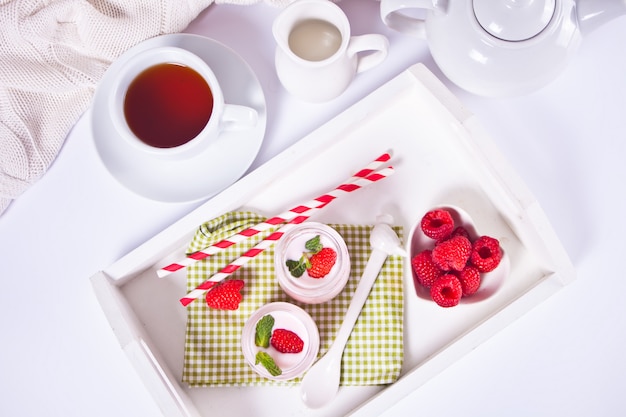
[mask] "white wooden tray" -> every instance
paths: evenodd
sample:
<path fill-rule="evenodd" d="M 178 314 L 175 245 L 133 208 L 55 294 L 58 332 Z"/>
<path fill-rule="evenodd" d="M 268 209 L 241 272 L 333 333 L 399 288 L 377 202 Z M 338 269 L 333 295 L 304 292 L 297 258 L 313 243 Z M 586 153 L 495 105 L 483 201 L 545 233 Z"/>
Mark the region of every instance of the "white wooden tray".
<path fill-rule="evenodd" d="M 481 129 L 479 123 L 423 65 L 417 64 L 394 79 L 112 265 L 91 278 L 97 297 L 122 347 L 166 416 L 234 416 L 238 415 L 275 416 L 273 408 L 264 405 L 280 403 L 283 414 L 309 416 L 376 415 L 421 385 L 495 333 L 574 279 L 574 268 L 539 205 Z M 301 403 L 299 387 L 190 388 L 180 383 L 183 362 L 186 313 L 177 300 L 185 293 L 185 271 L 180 271 L 163 279 L 156 278 L 156 268 L 180 258 L 198 225 L 225 212 L 245 207 L 271 216 L 328 191 L 387 149 L 392 151 L 395 175 L 337 200 L 323 210 L 315 221 L 372 224 L 379 213 L 393 214 L 397 225 L 405 226 L 405 235 L 429 208 L 446 204 L 462 207 L 473 218 L 479 231 L 499 238 L 511 261 L 511 273 L 499 290 L 487 300 L 445 309 L 415 295 L 409 261 L 405 262 L 405 361 L 401 377 L 394 385 L 375 387 L 342 387 L 332 405 L 319 410 L 309 410 Z"/>

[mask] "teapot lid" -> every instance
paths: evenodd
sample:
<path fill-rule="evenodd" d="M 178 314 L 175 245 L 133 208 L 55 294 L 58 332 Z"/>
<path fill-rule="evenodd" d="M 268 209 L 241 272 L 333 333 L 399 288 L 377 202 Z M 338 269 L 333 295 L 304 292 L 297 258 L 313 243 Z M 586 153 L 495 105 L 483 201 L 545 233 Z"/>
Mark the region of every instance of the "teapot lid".
<path fill-rule="evenodd" d="M 554 14 L 556 0 L 504 0 L 500 1 L 486 0 L 473 0 L 473 7 L 475 16 L 482 28 L 493 36 L 506 41 L 521 41 L 529 39 L 537 35 L 548 25 Z"/>

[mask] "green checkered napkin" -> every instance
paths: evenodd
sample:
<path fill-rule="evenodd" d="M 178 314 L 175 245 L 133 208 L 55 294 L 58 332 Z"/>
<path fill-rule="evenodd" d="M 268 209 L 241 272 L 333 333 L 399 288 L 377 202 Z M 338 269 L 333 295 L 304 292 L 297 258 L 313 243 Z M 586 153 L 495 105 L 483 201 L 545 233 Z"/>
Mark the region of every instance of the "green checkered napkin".
<path fill-rule="evenodd" d="M 188 306 L 183 375 L 182 380 L 192 386 L 212 386 L 294 385 L 301 380 L 271 381 L 256 374 L 245 361 L 240 345 L 240 338 L 245 321 L 256 309 L 270 302 L 285 301 L 298 305 L 308 312 L 316 322 L 320 333 L 320 357 L 328 350 L 342 321 L 371 252 L 369 237 L 372 226 L 332 225 L 346 241 L 351 257 L 351 276 L 344 290 L 332 300 L 322 304 L 312 305 L 296 302 L 283 292 L 274 276 L 273 249 L 268 249 L 241 268 L 230 277 L 244 280 L 243 300 L 237 311 L 222 311 L 208 308 L 202 297 Z M 403 360 L 403 306 L 402 257 L 390 256 L 384 265 L 357 322 L 344 352 L 342 363 L 341 385 L 363 386 L 392 383 L 398 378 Z M 196 252 L 266 219 L 250 212 L 230 212 L 200 226 L 187 251 Z M 268 235 L 269 230 L 188 267 L 187 288 L 191 290 Z M 402 239 L 402 228 L 395 227 L 396 231 Z"/>

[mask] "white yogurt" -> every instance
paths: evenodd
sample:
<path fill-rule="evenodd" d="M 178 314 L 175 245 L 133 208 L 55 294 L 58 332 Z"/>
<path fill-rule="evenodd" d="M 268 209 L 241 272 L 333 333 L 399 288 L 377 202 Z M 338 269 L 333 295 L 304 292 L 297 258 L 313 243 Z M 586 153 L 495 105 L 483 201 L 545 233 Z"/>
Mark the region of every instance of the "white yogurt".
<path fill-rule="evenodd" d="M 258 374 L 269 379 L 278 380 L 289 380 L 300 376 L 315 362 L 319 349 L 319 333 L 316 325 L 311 316 L 298 306 L 283 302 L 268 303 L 252 314 L 244 326 L 242 334 L 242 349 L 244 356 L 248 363 Z M 256 346 L 255 341 L 256 325 L 261 318 L 269 314 L 275 318 L 273 329 L 285 329 L 293 331 L 304 341 L 303 351 L 299 353 L 281 353 L 271 346 L 264 348 Z M 273 358 L 278 367 L 282 370 L 282 375 L 272 376 L 262 364 L 255 364 L 256 354 L 260 351 L 265 351 Z"/>

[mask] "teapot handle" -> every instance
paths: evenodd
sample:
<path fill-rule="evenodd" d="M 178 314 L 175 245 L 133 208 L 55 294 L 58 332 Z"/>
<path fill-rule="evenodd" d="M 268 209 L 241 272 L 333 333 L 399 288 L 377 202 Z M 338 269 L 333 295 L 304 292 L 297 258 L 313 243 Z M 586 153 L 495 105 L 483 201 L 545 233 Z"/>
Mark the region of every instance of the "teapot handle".
<path fill-rule="evenodd" d="M 613 19 L 626 14 L 626 0 L 578 0 L 576 4 L 576 10 L 581 31 L 585 35 L 589 32 L 599 27 Z"/>
<path fill-rule="evenodd" d="M 438 11 L 445 12 L 447 5 L 447 0 L 381 0 L 380 11 L 381 17 L 384 23 L 389 27 L 397 31 L 402 33 L 414 35 L 426 40 L 425 18 L 413 17 L 401 12 L 405 9 L 423 9 L 427 11 Z"/>

